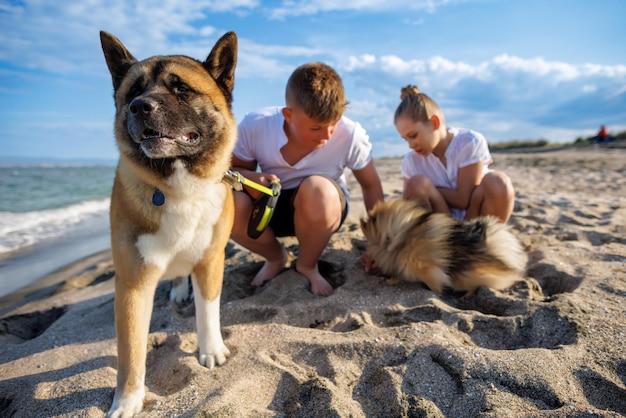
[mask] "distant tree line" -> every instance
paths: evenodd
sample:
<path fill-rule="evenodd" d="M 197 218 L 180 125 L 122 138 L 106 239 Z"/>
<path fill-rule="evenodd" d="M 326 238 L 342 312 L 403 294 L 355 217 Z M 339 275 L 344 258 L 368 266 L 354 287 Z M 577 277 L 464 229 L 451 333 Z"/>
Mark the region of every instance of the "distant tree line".
<path fill-rule="evenodd" d="M 530 148 L 541 148 L 559 146 L 568 145 L 566 144 L 559 144 L 551 143 L 545 139 L 540 139 L 536 140 L 515 140 L 493 144 L 489 144 L 490 150 L 495 151 Z M 596 136 L 583 137 L 579 137 L 571 144 L 578 145 L 594 144 Z M 612 136 L 614 140 L 626 140 L 626 131 L 622 131 Z"/>
<path fill-rule="evenodd" d="M 525 148 L 532 148 L 545 147 L 549 145 L 549 141 L 542 139 L 537 140 L 514 140 L 506 142 L 502 142 L 494 144 L 489 144 L 489 148 L 494 151 L 499 150 L 505 150 Z"/>
<path fill-rule="evenodd" d="M 574 144 L 589 144 L 594 142 L 596 137 L 595 134 L 594 136 L 586 137 L 579 137 L 575 140 Z M 615 135 L 612 135 L 614 141 L 615 140 L 622 140 L 626 139 L 626 131 L 623 131 Z"/>

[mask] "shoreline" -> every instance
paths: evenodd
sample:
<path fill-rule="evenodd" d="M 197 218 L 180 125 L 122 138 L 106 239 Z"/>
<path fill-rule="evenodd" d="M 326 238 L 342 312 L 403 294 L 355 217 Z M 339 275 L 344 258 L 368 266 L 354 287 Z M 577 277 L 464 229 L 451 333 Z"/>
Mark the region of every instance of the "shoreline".
<path fill-rule="evenodd" d="M 92 221 L 69 230 L 65 236 L 55 238 L 15 252 L 0 258 L 0 309 L 2 309 L 2 301 L 14 293 L 24 294 L 30 287 L 37 287 L 37 283 L 47 281 L 49 276 L 81 263 L 86 259 L 110 251 L 110 234 L 107 215 L 106 226 L 102 222 L 102 218 L 96 218 Z M 494 158 L 493 166 L 506 172 L 506 159 L 522 161 L 531 160 L 546 161 L 541 164 L 548 164 L 548 158 L 555 155 L 555 162 L 578 155 L 585 156 L 600 154 L 608 157 L 615 156 L 616 161 L 608 161 L 611 167 L 617 169 L 623 158 L 626 158 L 626 141 L 614 141 L 608 144 L 594 144 L 549 148 L 538 150 L 525 148 L 517 150 L 491 152 Z M 400 169 L 402 157 L 375 158 L 376 165 L 392 176 L 384 182 L 386 198 L 397 197 L 401 194 L 402 182 Z M 351 172 L 346 172 L 347 182 L 352 182 L 349 212 L 346 221 L 358 224 L 359 218 L 365 215 L 361 192 Z"/>
<path fill-rule="evenodd" d="M 86 255 L 46 273 L 28 284 L 12 292 L 0 296 L 0 318 L 8 312 L 17 309 L 21 306 L 29 303 L 52 295 L 67 283 L 69 282 L 68 278 L 78 278 L 91 275 L 97 269 L 104 265 L 112 266 L 112 257 L 110 248 Z"/>
<path fill-rule="evenodd" d="M 63 236 L 57 237 L 14 252 L 0 258 L 0 298 L 9 295 L 42 279 L 56 271 L 78 262 L 83 258 L 110 249 L 110 236 L 107 214 L 105 223 L 102 217 L 97 217 L 84 223 L 68 229 Z"/>
<path fill-rule="evenodd" d="M 80 264 L 86 259 L 110 251 L 110 234 L 107 215 L 106 226 L 102 222 L 102 218 L 95 218 L 91 221 L 68 230 L 67 234 L 12 253 L 4 257 L 0 257 L 0 310 L 2 306 L 2 301 L 13 293 L 24 293 L 40 281 L 46 281 L 48 277 L 59 271 L 71 269 L 73 265 Z M 597 154 L 607 157 L 609 168 L 618 169 L 620 164 L 626 165 L 623 161 L 626 156 L 626 141 L 615 141 L 608 144 L 595 144 L 550 148 L 540 150 L 526 149 L 492 152 L 494 159 L 493 167 L 507 172 L 506 161 L 524 161 L 535 160 L 547 165 L 551 157 L 555 157 L 554 162 L 568 159 L 574 156 L 587 157 Z M 375 158 L 377 168 L 382 169 L 391 175 L 384 182 L 386 198 L 401 196 L 402 181 L 400 169 L 402 157 Z M 359 218 L 365 215 L 361 192 L 352 174 L 347 171 L 346 176 L 351 189 L 349 212 L 346 221 L 358 224 Z"/>

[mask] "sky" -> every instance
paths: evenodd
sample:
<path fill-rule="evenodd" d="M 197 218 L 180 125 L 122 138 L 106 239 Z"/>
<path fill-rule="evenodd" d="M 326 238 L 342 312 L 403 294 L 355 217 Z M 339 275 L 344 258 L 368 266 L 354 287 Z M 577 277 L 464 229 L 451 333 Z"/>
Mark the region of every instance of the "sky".
<path fill-rule="evenodd" d="M 342 78 L 349 102 L 346 116 L 361 123 L 369 134 L 375 157 L 404 155 L 409 149 L 394 129 L 393 118 L 402 85 L 415 84 L 440 105 L 448 125 L 473 129 L 484 134 L 489 143 L 543 139 L 557 143 L 594 135 L 603 123 L 612 134 L 626 130 L 626 0 L 294 0 L 269 1 L 251 0 L 161 0 L 157 1 L 99 0 L 3 0 L 0 4 L 0 127 L 2 131 L 0 157 L 23 157 L 65 159 L 116 159 L 118 154 L 113 137 L 114 110 L 112 84 L 100 47 L 99 30 L 105 30 L 119 38 L 136 58 L 143 59 L 153 55 L 184 54 L 203 61 L 219 37 L 227 31 L 236 31 L 239 41 L 233 109 L 238 122 L 249 112 L 268 105 L 284 105 L 284 86 L 294 68 L 309 61 L 322 61 L 334 67 Z"/>

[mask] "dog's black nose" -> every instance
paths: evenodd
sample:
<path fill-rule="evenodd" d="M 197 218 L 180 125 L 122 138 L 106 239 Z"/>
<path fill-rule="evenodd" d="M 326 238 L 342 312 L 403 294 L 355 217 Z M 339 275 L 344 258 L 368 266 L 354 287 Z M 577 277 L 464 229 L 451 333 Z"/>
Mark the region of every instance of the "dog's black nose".
<path fill-rule="evenodd" d="M 137 98 L 131 101 L 129 105 L 129 110 L 131 114 L 136 115 L 142 114 L 145 115 L 149 115 L 155 111 L 158 106 L 158 102 L 150 98 L 145 97 L 141 98 Z"/>

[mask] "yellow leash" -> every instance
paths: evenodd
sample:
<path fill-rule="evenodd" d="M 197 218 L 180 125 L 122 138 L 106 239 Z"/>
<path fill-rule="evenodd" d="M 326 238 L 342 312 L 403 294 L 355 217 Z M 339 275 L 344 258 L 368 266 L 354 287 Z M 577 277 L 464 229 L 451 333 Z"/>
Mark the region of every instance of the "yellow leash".
<path fill-rule="evenodd" d="M 250 237 L 254 239 L 258 238 L 268 225 L 271 218 L 279 196 L 281 189 L 280 183 L 276 181 L 272 181 L 269 188 L 246 178 L 238 172 L 228 170 L 223 177 L 223 181 L 228 184 L 236 191 L 242 191 L 244 185 L 252 188 L 264 194 L 265 195 L 255 201 L 253 210 L 249 221 L 247 233 Z"/>

